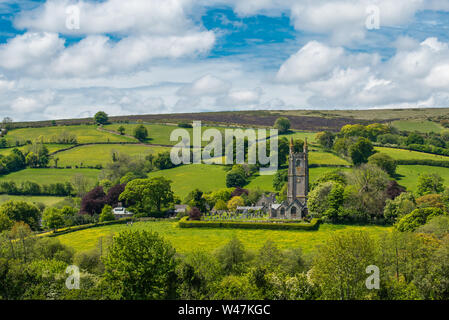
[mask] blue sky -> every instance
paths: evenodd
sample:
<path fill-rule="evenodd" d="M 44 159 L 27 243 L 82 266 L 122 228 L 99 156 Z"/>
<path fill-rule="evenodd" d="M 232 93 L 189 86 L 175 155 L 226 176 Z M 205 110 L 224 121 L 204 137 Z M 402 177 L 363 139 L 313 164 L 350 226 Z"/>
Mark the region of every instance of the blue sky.
<path fill-rule="evenodd" d="M 342 109 L 447 107 L 449 100 L 449 3 L 445 0 L 336 0 L 332 1 L 286 0 L 245 1 L 227 0 L 128 0 L 81 1 L 75 0 L 10 1 L 0 0 L 0 109 L 3 115 L 18 120 L 35 120 L 90 116 L 100 108 L 112 115 L 131 114 L 264 109 Z M 379 29 L 369 30 L 365 24 L 369 14 L 366 10 L 374 5 L 378 9 Z M 79 28 L 67 29 L 66 22 L 70 14 L 66 10 L 74 5 L 79 12 Z"/>

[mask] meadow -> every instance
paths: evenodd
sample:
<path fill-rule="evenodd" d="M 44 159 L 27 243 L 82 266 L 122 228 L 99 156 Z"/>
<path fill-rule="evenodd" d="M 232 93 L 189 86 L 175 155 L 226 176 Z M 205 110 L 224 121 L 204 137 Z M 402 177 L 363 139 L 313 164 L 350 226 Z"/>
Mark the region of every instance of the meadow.
<path fill-rule="evenodd" d="M 60 134 L 65 131 L 77 137 L 77 143 L 113 142 L 135 142 L 135 139 L 98 130 L 96 125 L 78 125 L 76 126 L 58 126 L 34 128 L 22 128 L 9 131 L 6 137 L 7 141 L 11 144 L 15 144 L 15 141 L 25 142 L 28 140 L 32 140 L 37 139 L 44 142 L 50 142 L 52 137 Z"/>
<path fill-rule="evenodd" d="M 55 205 L 60 202 L 64 200 L 64 197 L 42 196 L 24 196 L 10 195 L 6 195 L 2 194 L 4 195 L 0 195 L 0 204 L 11 200 L 18 201 L 25 201 L 31 203 L 43 203 L 45 206 L 50 207 Z"/>
<path fill-rule="evenodd" d="M 414 191 L 417 189 L 419 174 L 425 173 L 436 174 L 440 175 L 444 180 L 444 185 L 447 186 L 449 182 L 449 168 L 438 167 L 418 165 L 398 165 L 396 172 L 400 177 L 397 179 L 398 183 L 406 187 L 410 191 Z"/>
<path fill-rule="evenodd" d="M 56 152 L 56 151 L 71 147 L 73 145 L 55 144 L 45 144 L 50 154 Z M 10 154 L 14 148 L 13 146 L 12 148 L 8 148 L 0 149 L 0 155 L 6 156 Z M 30 147 L 30 145 L 26 145 L 18 147 L 19 150 L 23 152 L 27 152 L 27 151 Z"/>
<path fill-rule="evenodd" d="M 30 181 L 35 182 L 39 184 L 44 184 L 71 182 L 73 178 L 76 174 L 82 174 L 93 183 L 96 182 L 101 171 L 94 169 L 42 169 L 28 168 L 23 170 L 11 173 L 7 175 L 0 176 L 0 182 L 5 181 L 13 181 L 17 184 L 26 181 Z"/>
<path fill-rule="evenodd" d="M 135 222 L 132 226 L 124 224 L 119 224 L 92 228 L 65 234 L 56 237 L 62 242 L 78 251 L 83 251 L 92 249 L 96 247 L 101 237 L 106 237 L 112 234 L 126 230 L 150 230 L 158 233 L 172 244 L 177 251 L 181 253 L 191 252 L 198 249 L 210 252 L 225 244 L 234 236 L 238 237 L 243 243 L 247 249 L 256 250 L 260 248 L 267 240 L 271 240 L 282 249 L 289 248 L 301 247 L 304 253 L 308 253 L 314 250 L 317 246 L 321 245 L 334 234 L 346 233 L 350 231 L 367 231 L 373 238 L 377 238 L 382 234 L 386 232 L 391 232 L 392 227 L 376 226 L 359 226 L 337 225 L 323 224 L 317 231 L 263 230 L 231 229 L 190 228 L 186 229 L 178 227 L 178 223 L 173 221 L 154 221 L 150 222 Z"/>
<path fill-rule="evenodd" d="M 146 155 L 153 154 L 155 155 L 170 150 L 170 148 L 155 146 L 150 146 L 134 144 L 107 144 L 105 145 L 89 145 L 81 146 L 65 151 L 58 153 L 56 157 L 59 158 L 58 165 L 62 167 L 69 166 L 94 166 L 99 164 L 103 166 L 112 161 L 112 156 L 113 152 L 118 152 L 134 157 L 145 157 Z"/>
<path fill-rule="evenodd" d="M 441 126 L 441 125 L 435 122 L 430 121 L 426 120 L 400 120 L 396 121 L 393 121 L 392 124 L 394 127 L 401 131 L 405 131 L 414 132 L 416 131 L 424 133 L 428 133 L 432 132 L 439 133 L 445 128 Z"/>
<path fill-rule="evenodd" d="M 449 161 L 449 157 L 445 156 L 437 155 L 409 150 L 392 148 L 382 147 L 375 147 L 375 150 L 380 151 L 378 152 L 384 153 L 390 156 L 394 159 L 397 160 L 442 160 Z"/>

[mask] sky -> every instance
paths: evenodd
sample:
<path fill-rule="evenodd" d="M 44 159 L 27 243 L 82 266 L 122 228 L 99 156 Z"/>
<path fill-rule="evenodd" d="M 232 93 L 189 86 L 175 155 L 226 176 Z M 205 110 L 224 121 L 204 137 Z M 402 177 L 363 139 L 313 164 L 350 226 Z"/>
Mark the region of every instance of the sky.
<path fill-rule="evenodd" d="M 0 117 L 9 117 L 21 121 L 91 117 L 99 110 L 116 115 L 245 110 L 347 109 L 449 107 L 449 0 L 204 0 L 20 0 L 16 1 L 0 0 Z"/>

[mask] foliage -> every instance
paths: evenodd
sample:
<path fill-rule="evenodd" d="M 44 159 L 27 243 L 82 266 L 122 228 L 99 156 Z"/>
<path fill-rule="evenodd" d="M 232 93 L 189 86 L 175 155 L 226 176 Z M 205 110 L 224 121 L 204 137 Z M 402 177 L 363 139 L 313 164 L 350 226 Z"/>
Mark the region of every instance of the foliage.
<path fill-rule="evenodd" d="M 449 234 L 449 216 L 445 215 L 443 216 L 438 216 L 434 217 L 429 221 L 425 224 L 419 227 L 416 231 L 416 232 L 420 233 L 424 233 L 431 234 L 441 239 Z"/>
<path fill-rule="evenodd" d="M 108 120 L 108 116 L 104 111 L 100 111 L 96 113 L 94 117 L 94 120 L 96 124 L 103 125 L 107 124 L 109 119 Z"/>
<path fill-rule="evenodd" d="M 111 221 L 115 220 L 114 214 L 112 212 L 112 207 L 109 205 L 105 205 L 103 208 L 99 217 L 99 220 L 100 222 Z"/>
<path fill-rule="evenodd" d="M 356 143 L 352 144 L 349 149 L 349 155 L 351 158 L 353 163 L 356 165 L 362 164 L 367 162 L 369 157 L 375 153 L 374 148 L 372 144 L 368 139 L 362 137 L 358 139 Z"/>
<path fill-rule="evenodd" d="M 42 216 L 42 218 L 43 226 L 49 229 L 55 230 L 59 228 L 64 226 L 65 220 L 64 222 L 64 217 L 62 213 L 59 209 L 55 208 L 46 208 Z"/>
<path fill-rule="evenodd" d="M 320 184 L 309 193 L 308 203 L 308 207 L 311 214 L 315 217 L 322 217 L 327 218 L 335 222 L 338 218 L 338 211 L 342 209 L 342 207 L 344 200 L 344 186 L 334 181 L 328 181 Z M 332 214 L 335 210 L 337 212 L 337 216 L 332 216 Z"/>
<path fill-rule="evenodd" d="M 284 185 L 287 182 L 288 178 L 288 174 L 287 170 L 277 170 L 276 174 L 274 175 L 273 182 L 273 186 L 276 191 L 277 191 L 281 190 Z"/>
<path fill-rule="evenodd" d="M 284 134 L 282 133 L 287 133 L 290 129 L 291 124 L 289 119 L 284 117 L 280 117 L 275 121 L 274 128 L 279 130 L 279 133 Z"/>
<path fill-rule="evenodd" d="M 155 299 L 172 299 L 176 297 L 176 275 L 175 271 L 176 265 L 175 254 L 175 250 L 156 233 L 144 231 L 129 231 L 121 233 L 114 237 L 112 245 L 104 261 L 105 272 L 104 277 L 108 284 L 109 294 L 111 298 L 132 300 Z"/>
<path fill-rule="evenodd" d="M 305 223 L 294 221 L 285 221 L 285 219 L 282 221 L 273 221 L 272 223 L 266 222 L 262 222 L 258 223 L 254 222 L 246 222 L 226 221 L 222 220 L 220 221 L 187 221 L 187 217 L 183 217 L 179 222 L 179 226 L 182 228 L 219 228 L 242 229 L 258 229 L 281 230 L 317 230 L 320 223 L 320 219 L 312 219 L 310 223 Z"/>
<path fill-rule="evenodd" d="M 423 195 L 430 194 L 440 193 L 444 191 L 443 183 L 444 181 L 440 176 L 436 174 L 423 173 L 419 175 L 418 179 L 417 194 L 421 196 Z"/>
<path fill-rule="evenodd" d="M 100 214 L 103 208 L 106 203 L 105 197 L 106 195 L 103 190 L 102 186 L 97 186 L 90 191 L 82 198 L 80 212 L 83 214 L 90 214 L 88 215 Z"/>
<path fill-rule="evenodd" d="M 125 190 L 120 196 L 118 200 L 123 201 L 129 206 L 131 211 L 135 213 L 148 214 L 153 211 L 160 213 L 163 206 L 167 206 L 174 201 L 174 195 L 171 189 L 171 181 L 163 177 L 154 177 L 156 178 L 142 179 L 137 179 L 130 182 L 126 185 Z"/>
<path fill-rule="evenodd" d="M 368 159 L 368 163 L 375 165 L 376 165 L 386 172 L 391 176 L 394 176 L 396 172 L 396 168 L 397 166 L 396 162 L 393 158 L 386 154 L 382 153 L 378 153 L 371 155 Z"/>
<path fill-rule="evenodd" d="M 229 200 L 227 204 L 228 209 L 231 211 L 235 211 L 237 207 L 242 206 L 244 206 L 245 203 L 242 197 L 240 196 L 235 196 Z"/>
<path fill-rule="evenodd" d="M 34 205 L 28 203 L 24 201 L 15 201 L 11 200 L 6 202 L 0 206 L 0 214 L 3 214 L 9 217 L 10 220 L 17 222 L 23 222 L 30 226 L 32 230 L 39 230 L 39 222 L 41 217 L 41 213 L 39 209 Z"/>
<path fill-rule="evenodd" d="M 435 208 L 429 207 L 431 208 L 419 208 L 404 216 L 400 219 L 396 225 L 397 229 L 402 232 L 409 231 L 415 231 L 419 227 L 425 224 L 429 221 L 434 217 L 439 216 L 446 214 L 444 211 L 439 208 Z"/>
<path fill-rule="evenodd" d="M 375 244 L 368 234 L 359 232 L 350 233 L 334 236 L 318 249 L 317 255 L 313 263 L 311 274 L 311 281 L 319 287 L 324 299 L 345 300 L 364 299 L 369 298 L 370 292 L 365 285 L 365 280 L 367 277 L 365 270 L 367 266 L 375 264 Z"/>
<path fill-rule="evenodd" d="M 232 170 L 228 172 L 226 176 L 226 185 L 228 188 L 233 187 L 242 187 L 247 184 L 247 182 L 245 174 L 238 170 Z"/>
<path fill-rule="evenodd" d="M 143 141 L 147 139 L 148 137 L 148 131 L 146 127 L 142 125 L 138 125 L 134 130 L 134 137 L 140 141 Z"/>
<path fill-rule="evenodd" d="M 335 138 L 334 134 L 328 131 L 323 131 L 325 132 L 321 132 L 317 133 L 316 138 L 317 141 L 323 148 L 327 149 L 331 149 L 334 143 Z"/>
<path fill-rule="evenodd" d="M 397 220 L 410 213 L 416 209 L 416 202 L 414 197 L 412 193 L 403 193 L 394 199 L 387 199 L 384 209 L 384 217 L 389 223 L 393 223 Z"/>
<path fill-rule="evenodd" d="M 193 221 L 197 221 L 201 220 L 201 210 L 196 207 L 192 207 L 189 211 L 189 220 Z"/>

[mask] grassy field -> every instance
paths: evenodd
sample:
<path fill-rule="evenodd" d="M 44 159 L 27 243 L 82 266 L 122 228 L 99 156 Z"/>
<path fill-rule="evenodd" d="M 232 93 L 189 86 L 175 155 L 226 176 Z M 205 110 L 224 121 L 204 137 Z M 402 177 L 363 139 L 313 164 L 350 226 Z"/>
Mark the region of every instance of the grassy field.
<path fill-rule="evenodd" d="M 125 230 L 149 230 L 156 231 L 167 240 L 171 242 L 178 252 L 184 253 L 199 249 L 211 252 L 229 241 L 233 236 L 237 236 L 244 244 L 247 249 L 257 250 L 269 239 L 273 241 L 281 248 L 286 248 L 301 247 L 305 253 L 311 252 L 316 246 L 321 245 L 330 237 L 334 234 L 343 233 L 353 230 L 368 231 L 373 238 L 379 237 L 382 233 L 391 231 L 392 227 L 372 226 L 356 226 L 334 225 L 325 224 L 320 226 L 319 230 L 313 231 L 260 230 L 192 228 L 187 229 L 179 228 L 177 222 L 163 221 L 155 222 L 139 222 L 135 223 L 131 226 L 125 225 L 115 225 L 92 228 L 62 235 L 57 237 L 62 243 L 72 247 L 77 251 L 82 251 L 95 248 L 99 241 L 99 238 Z"/>
<path fill-rule="evenodd" d="M 130 144 L 126 145 L 116 144 L 109 144 L 107 145 L 89 145 L 77 147 L 57 154 L 59 159 L 58 166 L 74 166 L 76 165 L 81 166 L 81 164 L 85 166 L 94 166 L 98 164 L 104 165 L 112 161 L 112 151 L 126 154 L 132 157 L 136 157 L 139 156 L 144 157 L 149 154 L 156 154 L 170 150 L 170 148 L 154 146 L 136 145 Z"/>
<path fill-rule="evenodd" d="M 334 165 L 351 165 L 349 162 L 331 153 L 320 151 L 316 151 L 318 152 L 309 152 L 309 163 L 312 164 L 317 164 L 321 165 L 325 164 Z"/>
<path fill-rule="evenodd" d="M 180 141 L 170 141 L 170 136 L 172 132 L 177 129 L 184 129 L 174 125 L 148 124 L 142 124 L 147 128 L 148 132 L 148 138 L 146 142 L 151 144 L 174 145 Z M 135 128 L 141 124 L 111 124 L 104 127 L 105 129 L 117 132 L 118 127 L 123 126 L 125 129 L 125 135 L 133 135 Z M 222 132 L 224 138 L 224 132 L 225 128 L 221 127 L 202 126 L 202 132 L 208 129 L 217 129 Z M 191 139 L 191 144 L 193 144 L 193 128 L 184 128 L 189 132 Z M 203 147 L 208 144 L 208 142 L 202 142 Z"/>
<path fill-rule="evenodd" d="M 305 140 L 306 137 L 309 143 L 313 143 L 316 142 L 316 132 L 291 131 L 291 132 L 287 134 L 282 134 L 278 136 L 283 137 L 285 137 L 289 139 L 290 141 L 290 138 L 297 139 Z"/>
<path fill-rule="evenodd" d="M 402 149 L 391 148 L 381 147 L 375 147 L 376 150 L 380 152 L 384 153 L 392 157 L 393 159 L 398 160 L 442 160 L 449 161 L 449 157 L 445 156 L 431 154 L 420 152 Z"/>
<path fill-rule="evenodd" d="M 424 133 L 434 132 L 437 133 L 441 132 L 444 128 L 439 124 L 435 122 L 424 120 L 400 120 L 392 122 L 392 125 L 399 130 L 404 131 L 408 131 L 412 132 L 416 131 Z"/>
<path fill-rule="evenodd" d="M 226 187 L 226 174 L 225 167 L 216 165 L 194 164 L 190 165 L 186 165 L 170 169 L 152 172 L 147 175 L 150 177 L 162 176 L 173 181 L 172 188 L 176 195 L 184 199 L 187 194 L 194 189 L 197 188 L 204 192 Z"/>
<path fill-rule="evenodd" d="M 77 126 L 59 126 L 36 128 L 27 128 L 15 129 L 8 132 L 6 138 L 10 143 L 14 144 L 16 140 L 21 141 L 33 140 L 38 138 L 42 138 L 44 142 L 50 142 L 51 137 L 56 136 L 65 131 L 76 136 L 78 144 L 79 143 L 108 142 L 135 142 L 135 139 L 106 132 L 97 130 L 97 127 L 92 125 L 79 125 Z"/>
<path fill-rule="evenodd" d="M 48 184 L 60 182 L 71 182 L 72 178 L 77 174 L 83 174 L 87 178 L 93 182 L 97 181 L 98 177 L 100 173 L 100 170 L 90 169 L 35 169 L 29 168 L 6 175 L 0 177 L 0 182 L 5 181 L 13 181 L 17 184 L 26 181 L 30 181 L 35 182 L 41 184 Z"/>
<path fill-rule="evenodd" d="M 250 189 L 254 189 L 259 188 L 264 191 L 274 191 L 273 185 L 273 181 L 274 175 L 262 175 L 254 178 L 250 182 L 245 188 Z M 331 172 L 335 170 L 344 170 L 342 171 L 351 170 L 348 168 L 343 168 L 321 167 L 316 168 L 310 168 L 309 173 L 310 183 L 314 182 L 316 179 L 325 174 Z"/>
<path fill-rule="evenodd" d="M 53 153 L 54 152 L 63 149 L 68 148 L 72 145 L 60 144 L 45 144 L 49 151 L 49 153 Z M 6 148 L 4 149 L 0 149 L 0 155 L 2 155 L 6 156 L 10 154 L 14 148 Z M 30 146 L 29 145 L 25 145 L 17 148 L 23 152 L 26 152 Z"/>
<path fill-rule="evenodd" d="M 31 203 L 43 203 L 45 206 L 50 207 L 54 205 L 63 200 L 64 200 L 64 197 L 41 196 L 25 196 L 5 195 L 0 195 L 0 204 L 1 204 L 10 200 L 19 201 L 23 201 Z"/>
<path fill-rule="evenodd" d="M 434 173 L 440 175 L 444 180 L 444 185 L 447 186 L 449 185 L 449 168 L 415 165 L 398 165 L 396 172 L 403 177 L 397 179 L 398 183 L 408 188 L 408 190 L 415 191 L 417 187 L 419 174 L 424 173 Z"/>

